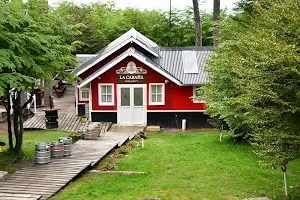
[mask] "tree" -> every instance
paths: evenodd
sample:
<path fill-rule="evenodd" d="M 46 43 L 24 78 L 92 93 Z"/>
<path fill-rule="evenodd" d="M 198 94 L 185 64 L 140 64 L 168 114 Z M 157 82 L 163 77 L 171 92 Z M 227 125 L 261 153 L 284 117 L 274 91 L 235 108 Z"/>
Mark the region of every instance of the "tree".
<path fill-rule="evenodd" d="M 282 1 L 260 1 L 260 4 L 253 4 L 252 11 L 247 6 L 247 11 L 227 19 L 220 27 L 220 45 L 211 60 L 207 70 L 210 74 L 210 82 L 203 89 L 203 94 L 208 106 L 207 112 L 210 116 L 224 119 L 233 131 L 237 131 L 250 139 L 251 143 L 257 147 L 256 153 L 262 158 L 264 164 L 273 167 L 287 164 L 289 162 L 300 157 L 300 125 L 298 121 L 300 114 L 300 83 L 299 46 L 300 42 L 297 31 L 300 24 L 300 2 L 295 0 L 286 0 Z M 283 16 L 282 13 L 291 13 Z"/>
<path fill-rule="evenodd" d="M 54 11 L 61 16 L 66 24 L 72 25 L 76 25 L 80 24 L 80 29 L 81 34 L 77 35 L 74 39 L 77 41 L 82 41 L 81 45 L 75 50 L 74 54 L 82 53 L 83 54 L 95 53 L 107 45 L 108 41 L 106 37 L 103 32 L 103 25 L 106 21 L 106 19 L 99 20 L 95 21 L 95 13 L 98 13 L 98 8 L 93 5 L 103 5 L 101 13 L 105 14 L 105 13 L 109 12 L 110 4 L 104 4 L 97 3 L 88 5 L 84 4 L 78 5 L 73 2 L 63 1 L 59 5 Z"/>
<path fill-rule="evenodd" d="M 195 36 L 196 40 L 195 41 L 195 46 L 202 46 L 202 28 L 200 16 L 199 9 L 199 5 L 198 0 L 193 0 L 194 17 L 195 25 Z"/>
<path fill-rule="evenodd" d="M 63 1 L 56 9 L 56 13 L 62 16 L 67 23 L 75 25 L 80 23 L 86 25 L 79 28 L 83 34 L 76 36 L 75 40 L 80 40 L 86 44 L 83 47 L 77 50 L 76 53 L 95 53 L 115 39 L 120 36 L 133 27 L 146 36 L 161 46 L 165 47 L 194 46 L 195 44 L 195 27 L 193 7 L 188 7 L 184 9 L 172 9 L 172 33 L 169 32 L 169 13 L 159 10 L 140 10 L 135 8 L 117 9 L 114 3 L 103 3 L 99 2 L 86 5 L 79 5 L 71 2 Z M 212 36 L 213 18 L 211 13 L 201 11 L 202 39 L 202 44 L 206 46 L 211 46 L 213 43 Z M 169 42 L 169 36 L 173 37 L 170 44 Z M 226 14 L 224 11 L 222 17 Z"/>
<path fill-rule="evenodd" d="M 214 40 L 214 46 L 217 46 L 217 35 L 218 37 L 217 24 L 219 23 L 220 19 L 220 0 L 214 0 L 213 13 L 213 19 L 215 23 L 213 34 Z"/>
<path fill-rule="evenodd" d="M 28 5 L 18 1 L 0 2 L 1 6 L 0 11 L 2 29 L 1 30 L 1 55 L 0 64 L 2 72 L 0 75 L 0 92 L 7 94 L 11 93 L 14 111 L 14 132 L 16 140 L 15 149 L 19 158 L 22 159 L 23 124 L 23 116 L 26 105 L 32 101 L 34 86 L 37 79 L 42 79 L 50 76 L 56 73 L 61 73 L 64 75 L 68 75 L 64 70 L 76 65 L 76 59 L 71 53 L 74 48 L 68 41 L 78 32 L 77 27 L 69 26 L 65 24 L 58 16 L 50 12 L 48 13 L 43 12 L 37 13 L 30 8 L 34 7 L 43 8 L 43 5 L 38 5 L 36 1 L 28 1 Z M 21 93 L 25 91 L 30 93 L 30 98 L 23 104 L 21 104 Z M 10 89 L 13 89 L 12 94 Z"/>
<path fill-rule="evenodd" d="M 220 27 L 220 45 L 213 56 L 207 69 L 210 74 L 210 82 L 203 89 L 203 94 L 208 106 L 207 113 L 212 117 L 218 117 L 225 120 L 234 133 L 237 133 L 246 138 L 256 147 L 256 153 L 261 159 L 263 165 L 274 167 L 281 166 L 284 172 L 285 192 L 287 197 L 286 174 L 286 165 L 291 161 L 300 158 L 300 126 L 299 122 L 300 112 L 300 56 L 299 52 L 300 48 L 299 30 L 300 22 L 300 4 L 298 0 L 265 1 L 261 0 L 258 4 L 253 1 L 244 5 L 246 9 L 235 16 L 228 18 Z"/>

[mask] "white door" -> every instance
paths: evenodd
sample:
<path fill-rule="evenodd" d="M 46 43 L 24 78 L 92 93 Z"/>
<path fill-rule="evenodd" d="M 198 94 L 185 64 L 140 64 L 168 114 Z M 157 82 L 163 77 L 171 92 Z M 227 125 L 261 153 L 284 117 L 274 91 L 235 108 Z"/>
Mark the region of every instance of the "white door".
<path fill-rule="evenodd" d="M 146 124 L 146 85 L 144 84 L 130 84 L 132 85 L 119 84 L 118 87 L 118 123 L 123 124 L 131 125 L 136 124 Z"/>

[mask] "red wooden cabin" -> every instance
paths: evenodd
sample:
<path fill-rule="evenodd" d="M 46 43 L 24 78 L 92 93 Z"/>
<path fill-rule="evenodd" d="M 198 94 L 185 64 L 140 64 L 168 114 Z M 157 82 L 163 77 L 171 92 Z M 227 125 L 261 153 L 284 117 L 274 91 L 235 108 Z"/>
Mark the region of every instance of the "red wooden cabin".
<path fill-rule="evenodd" d="M 97 54 L 91 55 L 77 55 L 77 58 L 82 61 L 82 65 L 73 72 L 83 80 L 77 84 L 76 93 L 76 106 L 77 114 L 82 115 L 84 110 L 90 121 L 109 121 L 116 123 L 129 125 L 140 124 L 156 125 L 169 128 L 181 127 L 181 123 L 182 119 L 187 119 L 187 128 L 197 128 L 212 127 L 207 121 L 208 117 L 204 114 L 205 108 L 205 103 L 201 101 L 194 101 L 192 97 L 195 95 L 195 89 L 204 84 L 207 78 L 207 73 L 203 71 L 206 59 L 211 55 L 212 51 L 211 47 L 171 48 L 163 48 L 141 34 L 134 29 L 132 29 L 101 50 Z"/>

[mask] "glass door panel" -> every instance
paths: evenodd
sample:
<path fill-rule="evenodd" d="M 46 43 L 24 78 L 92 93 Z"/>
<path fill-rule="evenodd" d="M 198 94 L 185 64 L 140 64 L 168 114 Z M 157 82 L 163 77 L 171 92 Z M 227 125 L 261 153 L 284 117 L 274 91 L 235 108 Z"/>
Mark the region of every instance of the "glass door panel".
<path fill-rule="evenodd" d="M 130 88 L 121 88 L 121 106 L 130 106 Z"/>
<path fill-rule="evenodd" d="M 134 88 L 134 106 L 143 106 L 143 88 Z"/>

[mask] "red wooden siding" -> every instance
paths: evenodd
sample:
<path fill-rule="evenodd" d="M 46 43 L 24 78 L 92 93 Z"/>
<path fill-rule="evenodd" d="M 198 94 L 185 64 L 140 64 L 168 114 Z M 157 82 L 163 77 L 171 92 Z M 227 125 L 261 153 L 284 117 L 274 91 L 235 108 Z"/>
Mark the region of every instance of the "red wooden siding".
<path fill-rule="evenodd" d="M 191 98 L 193 95 L 193 86 L 179 86 L 175 84 L 173 84 L 172 91 L 172 97 L 173 95 L 172 102 L 172 108 L 175 110 L 205 110 L 205 104 L 203 103 L 194 103 L 192 98 L 191 100 Z"/>
<path fill-rule="evenodd" d="M 97 78 L 92 81 L 92 110 L 117 110 L 117 93 L 116 74 L 116 67 L 113 67 L 113 68 L 109 70 L 104 74 Z M 99 106 L 99 99 L 98 84 L 101 83 L 114 84 L 114 106 Z"/>
<path fill-rule="evenodd" d="M 205 104 L 201 103 L 194 103 L 190 98 L 193 94 L 193 86 L 179 86 L 172 82 L 171 81 L 167 84 L 165 84 L 165 105 L 149 105 L 149 83 L 165 83 L 166 78 L 150 68 L 141 62 L 132 57 L 128 57 L 109 70 L 104 74 L 92 81 L 92 110 L 112 110 L 117 111 L 117 97 L 116 70 L 127 65 L 127 63 L 131 61 L 135 62 L 138 67 L 141 67 L 147 70 L 147 110 L 205 110 Z M 100 83 L 114 84 L 114 106 L 99 106 L 99 102 L 98 85 Z M 99 69 L 99 63 L 95 68 Z M 90 69 L 93 71 L 96 69 Z"/>

